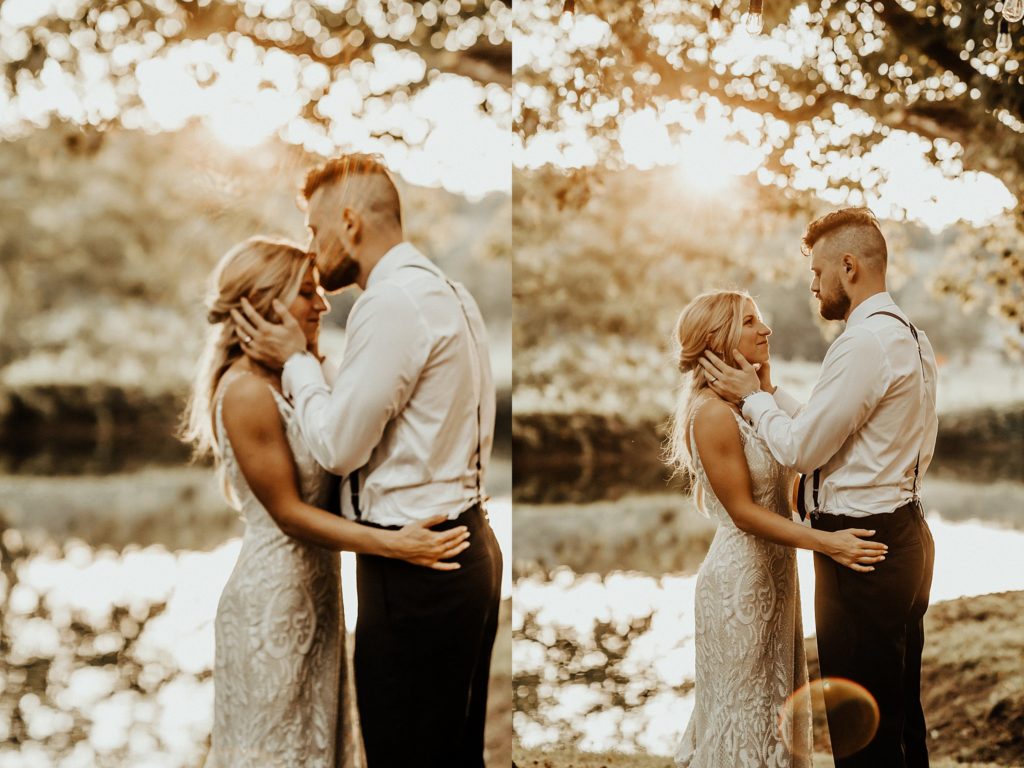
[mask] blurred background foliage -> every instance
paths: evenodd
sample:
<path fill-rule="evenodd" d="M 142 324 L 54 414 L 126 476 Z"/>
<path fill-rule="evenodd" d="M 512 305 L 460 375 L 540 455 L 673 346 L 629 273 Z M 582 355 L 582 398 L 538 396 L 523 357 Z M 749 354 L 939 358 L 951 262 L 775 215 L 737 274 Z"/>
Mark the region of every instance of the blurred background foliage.
<path fill-rule="evenodd" d="M 516 348 L 528 350 L 575 331 L 596 336 L 606 335 L 633 338 L 640 344 L 666 348 L 679 310 L 697 293 L 710 287 L 736 287 L 750 290 L 773 325 L 772 351 L 783 359 L 820 360 L 838 328 L 817 318 L 816 305 L 808 289 L 810 278 L 807 258 L 798 250 L 805 219 L 752 215 L 747 194 L 737 190 L 728 200 L 708 199 L 679 185 L 671 168 L 609 172 L 578 209 L 562 210 L 547 204 L 546 191 L 563 176 L 558 170 L 548 168 L 517 174 L 514 205 L 515 297 L 531 309 L 516 317 Z M 966 284 L 962 302 L 943 295 L 946 284 L 964 279 L 965 259 L 951 257 L 962 252 L 962 234 L 952 228 L 936 234 L 914 223 L 883 222 L 890 251 L 889 280 L 936 343 L 950 355 L 966 355 L 980 346 L 1003 345 L 1002 331 L 1010 335 L 1021 329 L 995 323 L 988 329 L 986 311 L 995 302 L 995 280 L 973 279 Z M 1015 252 L 1007 260 L 1020 261 Z"/>
<path fill-rule="evenodd" d="M 181 387 L 189 376 L 205 333 L 204 297 L 209 270 L 227 247 L 254 233 L 278 234 L 305 244 L 304 218 L 293 202 L 305 169 L 318 160 L 284 144 L 245 156 L 226 152 L 204 140 L 198 127 L 162 134 L 116 131 L 90 150 L 82 150 L 81 133 L 56 125 L 25 138 L 0 145 L 0 168 L 6 181 L 0 188 L 0 297 L 4 332 L 0 337 L 0 361 L 7 384 L 104 381 L 159 391 Z M 509 322 L 508 232 L 509 198 L 498 194 L 474 203 L 445 191 L 402 185 L 411 239 L 460 277 L 490 310 L 499 339 Z M 334 325 L 342 323 L 352 298 L 346 294 L 332 298 Z"/>
<path fill-rule="evenodd" d="M 772 330 L 771 351 L 777 378 L 809 391 L 822 357 L 842 325 L 821 320 L 809 288 L 808 260 L 798 250 L 806 218 L 756 215 L 749 206 L 750 193 L 738 188 L 725 199 L 708 198 L 679 184 L 675 168 L 629 169 L 606 173 L 582 207 L 561 210 L 547 199 L 552 179 L 563 179 L 561 171 L 545 168 L 517 173 L 513 206 L 515 395 L 515 413 L 581 413 L 617 415 L 631 423 L 660 424 L 672 409 L 678 380 L 671 336 L 679 311 L 696 293 L 716 287 L 749 289 Z M 954 226 L 937 233 L 915 223 L 882 221 L 890 250 L 889 286 L 897 301 L 930 337 L 943 367 L 942 394 L 946 410 L 968 408 L 975 403 L 1007 403 L 1020 391 L 1019 356 L 1021 329 L 998 311 L 1000 286 L 990 278 L 969 274 L 978 264 L 964 245 L 965 232 Z M 527 421 L 517 420 L 517 434 L 529 443 Z M 964 293 L 950 294 L 943 286 L 961 280 Z M 980 383 L 978 371 L 988 372 Z"/>
<path fill-rule="evenodd" d="M 677 0 L 579 0 L 573 15 L 561 14 L 561 2 L 526 0 L 516 5 L 517 46 L 514 67 L 516 301 L 532 310 L 517 317 L 516 349 L 564 337 L 567 327 L 634 336 L 664 348 L 676 312 L 699 290 L 716 284 L 755 287 L 781 324 L 773 346 L 783 357 L 820 358 L 825 345 L 803 326 L 798 334 L 784 318 L 811 310 L 800 300 L 772 298 L 772 288 L 806 283 L 806 263 L 797 250 L 803 226 L 814 216 L 843 205 L 868 205 L 881 217 L 893 257 L 895 284 L 912 290 L 914 318 L 939 335 L 949 354 L 995 336 L 1002 351 L 1019 356 L 1024 335 L 1024 211 L 1017 201 L 1024 192 L 1024 34 L 1020 23 L 1009 25 L 1014 47 L 1006 54 L 993 47 L 1001 3 L 829 2 L 766 1 L 764 34 L 753 37 L 742 28 L 746 2 L 723 1 L 720 21 L 711 20 L 712 3 Z M 985 314 L 999 319 L 992 327 L 981 321 Z"/>
<path fill-rule="evenodd" d="M 0 9 L 0 243 L 0 416 L 27 409 L 45 420 L 60 410 L 53 400 L 109 401 L 103 387 L 137 394 L 139 402 L 184 391 L 205 332 L 202 307 L 206 276 L 218 257 L 236 241 L 257 233 L 278 234 L 305 244 L 307 236 L 294 198 L 306 170 L 331 154 L 351 150 L 379 153 L 400 178 L 410 238 L 475 293 L 489 323 L 504 387 L 510 383 L 510 219 L 508 133 L 511 120 L 510 3 L 469 0 L 410 2 L 170 0 L 7 0 Z M 328 327 L 342 327 L 354 295 L 336 296 Z M 65 388 L 54 397 L 29 396 L 53 385 Z"/>

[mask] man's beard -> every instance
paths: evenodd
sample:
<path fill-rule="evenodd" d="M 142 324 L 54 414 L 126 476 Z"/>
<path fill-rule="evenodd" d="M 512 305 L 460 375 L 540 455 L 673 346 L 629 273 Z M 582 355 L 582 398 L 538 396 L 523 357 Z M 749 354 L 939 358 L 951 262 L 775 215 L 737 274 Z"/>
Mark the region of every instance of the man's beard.
<path fill-rule="evenodd" d="M 360 272 L 359 264 L 346 254 L 330 271 L 320 271 L 320 282 L 325 291 L 331 293 L 342 289 L 356 283 Z"/>
<path fill-rule="evenodd" d="M 850 298 L 841 283 L 837 282 L 835 290 L 829 294 L 819 293 L 819 312 L 823 319 L 828 320 L 845 320 L 851 304 Z"/>

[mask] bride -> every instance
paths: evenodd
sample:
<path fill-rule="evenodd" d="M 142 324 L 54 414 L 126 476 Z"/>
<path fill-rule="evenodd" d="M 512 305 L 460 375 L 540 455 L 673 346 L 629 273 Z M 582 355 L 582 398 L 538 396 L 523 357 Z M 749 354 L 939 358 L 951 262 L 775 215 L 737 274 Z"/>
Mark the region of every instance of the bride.
<path fill-rule="evenodd" d="M 696 296 L 682 311 L 675 330 L 679 371 L 685 375 L 666 448 L 670 465 L 691 475 L 697 507 L 719 524 L 697 579 L 695 601 L 696 684 L 694 710 L 675 757 L 675 765 L 690 768 L 808 768 L 811 764 L 811 725 L 808 699 L 793 712 L 785 712 L 786 702 L 807 680 L 794 547 L 818 551 L 855 570 L 869 570 L 886 555 L 884 544 L 862 540 L 875 532 L 858 529 L 829 532 L 811 529 L 792 520 L 789 496 L 793 475 L 778 463 L 735 406 L 716 396 L 698 362 L 706 349 L 730 360 L 734 349 L 757 367 L 762 389 L 772 393 L 768 338 L 771 333 L 747 292 L 715 291 Z"/>
<path fill-rule="evenodd" d="M 271 303 L 279 298 L 305 331 L 309 351 L 318 356 L 320 317 L 328 308 L 312 261 L 302 249 L 283 241 L 251 237 L 224 255 L 211 276 L 208 320 L 212 324 L 186 415 L 185 439 L 193 443 L 197 456 L 214 455 L 229 497 L 245 518 L 246 528 L 238 560 L 220 598 L 215 622 L 214 717 L 211 753 L 206 765 L 235 768 L 244 766 L 341 768 L 353 765 L 360 741 L 349 719 L 348 677 L 338 553 L 340 549 L 398 558 L 443 571 L 459 567 L 444 561 L 468 547 L 464 525 L 439 533 L 428 529 L 445 519 L 443 515 L 393 531 L 367 527 L 328 512 L 333 478 L 321 469 L 303 443 L 292 407 L 281 393 L 280 373 L 257 365 L 240 350 L 230 313 L 245 297 L 261 315 L 274 320 Z"/>

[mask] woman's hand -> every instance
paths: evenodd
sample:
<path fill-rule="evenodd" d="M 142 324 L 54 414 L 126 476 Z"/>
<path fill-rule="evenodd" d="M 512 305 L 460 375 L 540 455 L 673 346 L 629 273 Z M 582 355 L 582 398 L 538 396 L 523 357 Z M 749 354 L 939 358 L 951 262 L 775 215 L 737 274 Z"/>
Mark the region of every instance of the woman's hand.
<path fill-rule="evenodd" d="M 236 326 L 236 330 L 242 349 L 249 357 L 271 369 L 279 371 L 291 355 L 305 350 L 307 345 L 306 337 L 298 322 L 288 311 L 283 303 L 275 299 L 272 305 L 280 319 L 280 323 L 271 323 L 260 315 L 251 305 L 244 296 L 240 303 L 242 310 L 232 309 L 231 314 Z"/>
<path fill-rule="evenodd" d="M 863 572 L 869 572 L 874 570 L 873 564 L 884 561 L 888 547 L 884 543 L 863 540 L 874 535 L 876 531 L 861 529 L 845 529 L 837 532 L 825 532 L 825 545 L 822 551 L 837 562 L 856 571 Z"/>
<path fill-rule="evenodd" d="M 443 531 L 433 531 L 429 529 L 448 519 L 446 515 L 437 515 L 429 519 L 408 524 L 399 530 L 391 532 L 388 548 L 388 556 L 405 560 L 414 564 L 438 570 L 454 570 L 461 567 L 459 563 L 441 562 L 456 556 L 469 546 L 468 539 L 470 535 L 467 526 L 459 526 Z"/>

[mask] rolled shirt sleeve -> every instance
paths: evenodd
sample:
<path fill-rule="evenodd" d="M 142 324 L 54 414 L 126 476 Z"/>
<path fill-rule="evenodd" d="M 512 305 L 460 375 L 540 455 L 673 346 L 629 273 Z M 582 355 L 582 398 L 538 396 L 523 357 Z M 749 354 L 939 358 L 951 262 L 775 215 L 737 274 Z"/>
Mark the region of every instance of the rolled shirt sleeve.
<path fill-rule="evenodd" d="M 850 328 L 832 344 L 823 362 L 821 374 L 806 405 L 801 409 L 798 402 L 786 393 L 759 393 L 751 396 L 744 402 L 743 415 L 750 420 L 758 434 L 764 439 L 774 457 L 782 464 L 803 473 L 811 472 L 826 463 L 860 427 L 876 407 L 886 390 L 892 375 L 888 361 L 880 343 L 874 335 L 859 328 Z"/>
<path fill-rule="evenodd" d="M 777 387 L 772 396 L 776 405 L 788 415 L 792 417 L 796 416 L 804 405 L 782 387 Z"/>
<path fill-rule="evenodd" d="M 304 440 L 319 464 L 332 473 L 344 476 L 365 465 L 379 442 L 388 422 L 398 414 L 409 399 L 429 355 L 431 346 L 428 327 L 415 304 L 399 284 L 382 283 L 360 297 L 350 315 L 345 353 L 332 388 L 328 387 L 321 365 L 310 355 L 295 355 L 287 361 L 282 374 L 283 389 L 292 399 Z"/>

